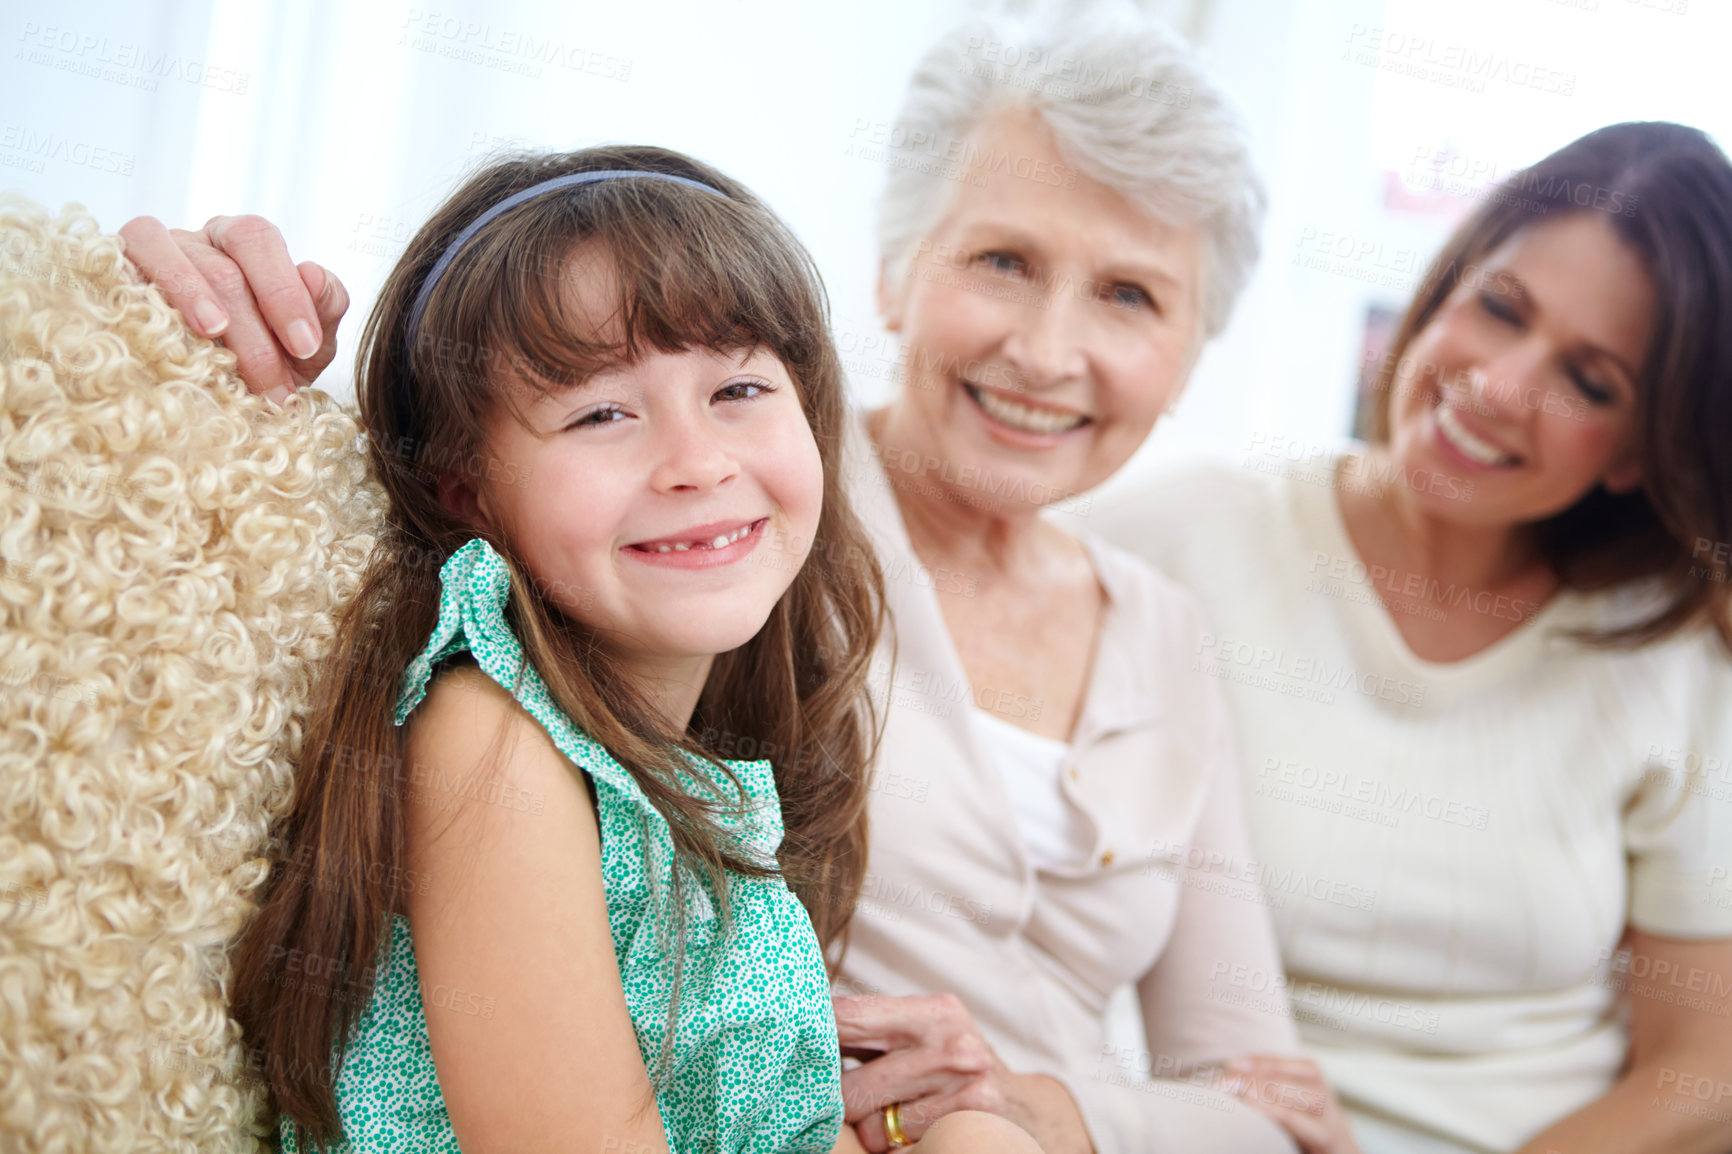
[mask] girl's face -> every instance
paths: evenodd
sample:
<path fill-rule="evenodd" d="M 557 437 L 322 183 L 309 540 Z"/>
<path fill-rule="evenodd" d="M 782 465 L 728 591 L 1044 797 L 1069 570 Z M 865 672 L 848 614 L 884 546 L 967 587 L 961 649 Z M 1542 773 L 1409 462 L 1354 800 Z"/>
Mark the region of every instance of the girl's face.
<path fill-rule="evenodd" d="M 1030 110 L 1004 110 L 984 119 L 970 138 L 979 160 L 952 193 L 946 213 L 912 258 L 900 284 L 881 284 L 880 306 L 888 328 L 901 334 L 907 383 L 892 410 L 893 439 L 922 441 L 920 452 L 943 463 L 942 476 L 1004 504 L 1037 507 L 1091 488 L 1116 471 L 1144 441 L 1161 413 L 1177 398 L 1200 348 L 1201 234 L 1163 223 L 1066 162 L 1044 120 Z"/>
<path fill-rule="evenodd" d="M 1639 374 L 1651 336 L 1652 285 L 1640 261 L 1597 212 L 1585 212 L 1525 228 L 1488 256 L 1482 268 L 1471 269 L 1408 348 L 1398 368 L 1390 415 L 1391 449 L 1412 501 L 1431 515 L 1462 524 L 1513 526 L 1538 521 L 1572 506 L 1600 483 L 1613 492 L 1630 491 L 1640 484 L 1637 411 Z"/>
<path fill-rule="evenodd" d="M 757 634 L 804 560 L 819 522 L 823 481 L 820 457 L 794 381 L 777 356 L 762 348 L 725 353 L 696 348 L 676 353 L 648 351 L 636 363 L 600 373 L 569 389 L 543 394 L 519 385 L 515 393 L 521 421 L 499 405 L 488 423 L 487 450 L 499 464 L 468 498 L 455 497 L 456 512 L 496 527 L 552 602 L 625 659 L 665 663 L 704 659 L 737 648 Z M 604 331 L 611 320 L 597 315 L 611 287 L 610 272 L 579 260 L 573 266 L 580 310 Z"/>

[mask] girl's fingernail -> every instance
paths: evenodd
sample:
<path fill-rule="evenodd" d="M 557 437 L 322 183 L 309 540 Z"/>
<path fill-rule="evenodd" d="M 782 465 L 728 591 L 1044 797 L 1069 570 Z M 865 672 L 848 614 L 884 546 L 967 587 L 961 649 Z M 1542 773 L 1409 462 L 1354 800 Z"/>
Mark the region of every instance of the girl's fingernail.
<path fill-rule="evenodd" d="M 227 327 L 228 319 L 225 313 L 214 303 L 205 299 L 199 299 L 194 306 L 194 317 L 205 336 L 214 337 L 218 335 Z"/>
<path fill-rule="evenodd" d="M 285 384 L 268 391 L 265 395 L 280 407 L 286 406 L 292 395 L 292 390 Z"/>
<path fill-rule="evenodd" d="M 1244 1079 L 1235 1077 L 1229 1079 L 1224 1085 L 1225 1091 L 1230 1094 L 1237 1095 L 1243 1091 L 1244 1087 Z"/>
<path fill-rule="evenodd" d="M 319 352 L 319 342 L 312 327 L 307 321 L 298 319 L 288 324 L 289 352 L 298 359 L 306 359 Z"/>

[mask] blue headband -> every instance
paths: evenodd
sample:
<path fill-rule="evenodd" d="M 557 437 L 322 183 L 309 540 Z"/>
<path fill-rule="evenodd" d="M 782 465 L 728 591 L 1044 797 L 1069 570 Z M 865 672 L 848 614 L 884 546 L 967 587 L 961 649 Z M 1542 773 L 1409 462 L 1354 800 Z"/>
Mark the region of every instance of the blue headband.
<path fill-rule="evenodd" d="M 486 225 L 507 211 L 527 201 L 564 188 L 623 178 L 644 178 L 671 182 L 702 190 L 725 199 L 725 194 L 710 185 L 674 174 L 641 170 L 618 170 L 608 169 L 575 173 L 547 180 L 517 192 L 492 206 L 461 231 L 446 248 L 425 278 L 412 306 L 407 327 L 407 344 L 412 352 L 421 317 L 432 291 L 462 248 Z"/>

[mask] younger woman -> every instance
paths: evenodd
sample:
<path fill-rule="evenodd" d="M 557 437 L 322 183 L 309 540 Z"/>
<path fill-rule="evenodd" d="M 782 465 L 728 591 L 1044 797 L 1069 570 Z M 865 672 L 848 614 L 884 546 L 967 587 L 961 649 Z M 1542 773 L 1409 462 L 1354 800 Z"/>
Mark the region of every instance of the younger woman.
<path fill-rule="evenodd" d="M 843 395 L 818 281 L 801 246 L 748 191 L 715 171 L 661 149 L 615 148 L 502 162 L 474 176 L 422 229 L 385 285 L 367 330 L 357 386 L 373 464 L 391 499 L 384 539 L 339 634 L 307 737 L 280 873 L 237 952 L 233 1005 L 281 1112 L 284 1149 L 523 1151 L 858 1151 L 842 1120 L 838 1049 L 821 946 L 836 942 L 861 884 L 870 717 L 862 707 L 867 656 L 878 631 L 882 584 L 836 479 Z M 926 1137 L 925 1150 L 1034 1150 L 1009 1124 L 976 1115 Z M 771 753 L 776 763 L 719 761 L 698 732 Z M 804 566 L 800 541 L 856 563 Z"/>
<path fill-rule="evenodd" d="M 1411 305 L 1378 378 L 1371 443 L 1291 465 L 1272 457 L 1167 470 L 1097 510 L 1106 532 L 1194 589 L 1215 631 L 1193 660 L 1225 685 L 1237 724 L 1252 849 L 1283 901 L 1271 907 L 1300 1038 L 1316 1060 L 1250 1055 L 1234 1073 L 1248 1101 L 1286 1126 L 1308 1154 L 1718 1154 L 1732 1148 L 1724 1105 L 1710 1108 L 1689 1095 L 1732 1082 L 1732 589 L 1728 583 L 1732 506 L 1732 162 L 1702 131 L 1673 123 L 1623 123 L 1589 133 L 1500 184 L 1444 247 Z"/>

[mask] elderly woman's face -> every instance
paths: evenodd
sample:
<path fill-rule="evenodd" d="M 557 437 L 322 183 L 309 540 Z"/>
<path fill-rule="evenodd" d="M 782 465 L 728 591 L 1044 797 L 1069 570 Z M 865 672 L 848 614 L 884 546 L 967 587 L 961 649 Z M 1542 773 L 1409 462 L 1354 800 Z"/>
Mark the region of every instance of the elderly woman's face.
<path fill-rule="evenodd" d="M 984 499 L 1004 508 L 1048 504 L 1101 483 L 1132 455 L 1179 392 L 1200 347 L 1201 237 L 1198 229 L 1165 225 L 1067 163 L 1041 117 L 1019 109 L 989 116 L 970 135 L 974 163 L 952 194 L 946 213 L 916 251 L 901 282 L 881 285 L 880 303 L 888 327 L 902 336 L 906 380 L 892 414 L 898 442 L 940 463 L 927 477 L 979 505 Z"/>
<path fill-rule="evenodd" d="M 1406 351 L 1398 368 L 1390 415 L 1391 449 L 1416 503 L 1446 520 L 1483 525 L 1514 525 L 1538 521 L 1572 506 L 1599 483 L 1616 493 L 1640 484 L 1637 437 L 1638 378 L 1650 342 L 1653 288 L 1641 262 L 1596 211 L 1524 228 L 1470 271 Z"/>

